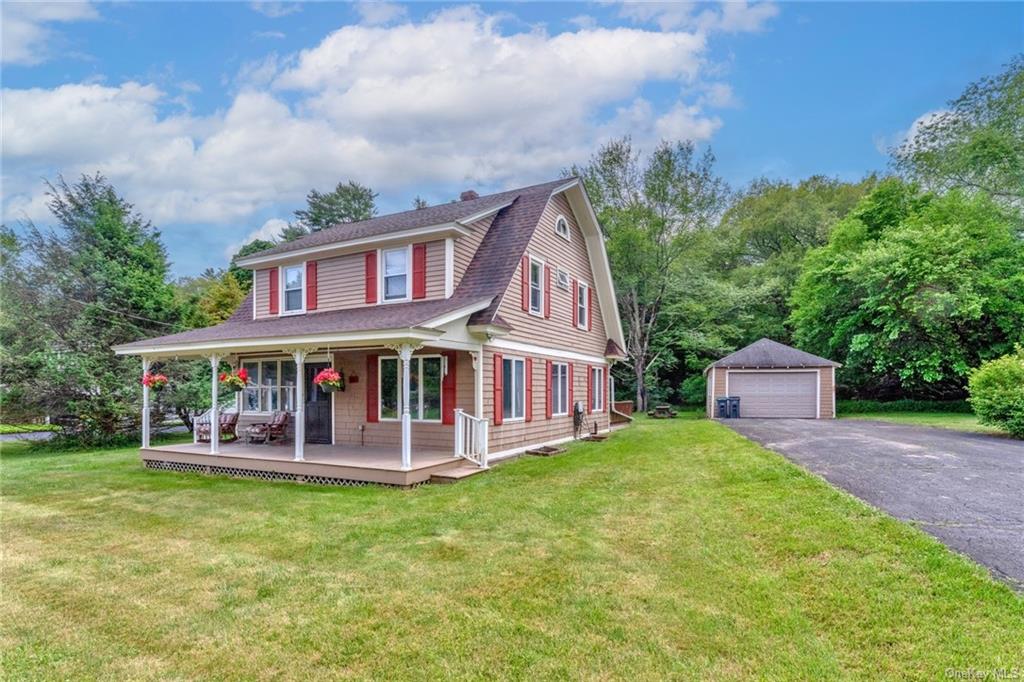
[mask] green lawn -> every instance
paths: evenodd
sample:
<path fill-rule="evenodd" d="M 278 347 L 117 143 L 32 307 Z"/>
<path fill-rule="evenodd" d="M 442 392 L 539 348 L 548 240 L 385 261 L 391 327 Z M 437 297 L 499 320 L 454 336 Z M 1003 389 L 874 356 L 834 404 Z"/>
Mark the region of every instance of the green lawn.
<path fill-rule="evenodd" d="M 1005 434 L 1005 432 L 990 426 L 980 424 L 976 415 L 969 413 L 931 412 L 878 412 L 880 413 L 840 414 L 839 417 L 845 419 L 861 419 L 886 421 L 895 423 L 947 428 L 956 430 L 996 434 Z"/>
<path fill-rule="evenodd" d="M 713 422 L 688 418 L 638 423 L 604 443 L 581 444 L 560 457 L 522 459 L 453 486 L 427 486 L 409 491 L 379 488 L 327 488 L 144 471 L 132 449 L 48 456 L 8 445 L 3 449 L 1 637 L 5 678 L 92 679 L 540 678 L 940 678 L 949 669 L 1021 667 L 1024 636 L 1024 599 L 916 529 L 882 515 Z"/>
<path fill-rule="evenodd" d="M 39 424 L 0 424 L 0 434 L 12 434 L 29 432 L 50 431 L 55 431 L 59 429 L 56 425 Z"/>

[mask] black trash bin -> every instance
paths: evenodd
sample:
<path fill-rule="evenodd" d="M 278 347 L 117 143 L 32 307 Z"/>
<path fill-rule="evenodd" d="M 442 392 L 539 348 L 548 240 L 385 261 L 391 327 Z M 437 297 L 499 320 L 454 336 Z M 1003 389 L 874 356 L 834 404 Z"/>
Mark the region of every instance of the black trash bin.
<path fill-rule="evenodd" d="M 716 413 L 717 417 L 722 419 L 729 418 L 730 415 L 729 410 L 729 398 L 718 398 L 716 401 Z"/>
<path fill-rule="evenodd" d="M 729 414 L 730 418 L 739 418 L 740 414 L 740 397 L 728 397 L 729 409 Z"/>

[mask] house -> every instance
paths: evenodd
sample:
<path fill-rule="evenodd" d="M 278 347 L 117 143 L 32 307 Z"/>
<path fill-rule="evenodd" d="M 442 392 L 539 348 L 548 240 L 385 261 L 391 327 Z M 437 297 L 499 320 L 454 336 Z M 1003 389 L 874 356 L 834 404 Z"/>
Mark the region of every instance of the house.
<path fill-rule="evenodd" d="M 716 417 L 716 399 L 728 396 L 740 398 L 740 417 L 835 419 L 835 368 L 841 366 L 835 362 L 768 339 L 763 338 L 709 365 L 704 371 L 707 381 L 706 409 L 708 417 Z"/>
<path fill-rule="evenodd" d="M 142 458 L 149 467 L 331 483 L 367 482 L 414 485 L 450 469 L 483 468 L 490 462 L 534 447 L 569 440 L 574 436 L 574 406 L 578 405 L 586 430 L 599 433 L 609 430 L 610 365 L 623 357 L 624 342 L 609 265 L 599 225 L 580 179 L 570 178 L 484 196 L 464 191 L 460 201 L 339 225 L 243 258 L 237 264 L 253 271 L 253 290 L 230 319 L 219 325 L 116 346 L 115 353 L 141 356 L 144 370 L 163 358 L 206 357 L 211 365 L 212 423 L 218 423 L 218 365 L 224 361 L 248 371 L 248 385 L 235 397 L 241 434 L 249 423 L 266 422 L 275 411 L 288 411 L 293 433 L 291 447 L 213 442 L 154 447 L 149 442 L 148 418 L 144 418 Z M 325 367 L 334 367 L 346 380 L 345 390 L 327 394 L 312 379 Z M 149 391 L 145 388 L 143 414 L 148 415 Z"/>

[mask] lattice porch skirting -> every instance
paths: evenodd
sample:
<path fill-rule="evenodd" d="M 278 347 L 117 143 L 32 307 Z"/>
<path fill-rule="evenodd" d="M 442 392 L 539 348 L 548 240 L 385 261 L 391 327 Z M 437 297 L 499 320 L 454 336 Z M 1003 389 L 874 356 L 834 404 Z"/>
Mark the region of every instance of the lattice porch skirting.
<path fill-rule="evenodd" d="M 421 484 L 421 483 L 405 486 L 399 486 L 390 484 L 319 475 L 306 475 L 244 468 L 149 459 L 143 459 L 144 466 L 149 469 L 211 475 L 225 475 L 238 478 L 250 478 L 271 481 L 284 481 L 317 485 L 361 487 L 371 485 L 377 485 L 406 488 Z"/>

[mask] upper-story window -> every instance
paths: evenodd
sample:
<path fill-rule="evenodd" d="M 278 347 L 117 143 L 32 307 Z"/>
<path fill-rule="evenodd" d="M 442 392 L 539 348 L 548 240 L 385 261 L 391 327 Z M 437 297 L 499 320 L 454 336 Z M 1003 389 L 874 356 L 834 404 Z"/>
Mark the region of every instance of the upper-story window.
<path fill-rule="evenodd" d="M 531 257 L 529 261 L 529 273 L 530 277 L 529 286 L 529 305 L 530 313 L 537 315 L 543 315 L 544 277 L 544 263 Z"/>
<path fill-rule="evenodd" d="M 555 230 L 558 235 L 568 240 L 570 239 L 570 231 L 567 219 L 563 216 L 559 215 L 555 223 Z"/>
<path fill-rule="evenodd" d="M 283 279 L 284 301 L 283 311 L 286 313 L 293 312 L 302 312 L 304 308 L 304 274 L 305 268 L 302 264 L 294 266 L 288 266 L 283 268 Z"/>
<path fill-rule="evenodd" d="M 589 306 L 589 289 L 588 285 L 582 283 L 578 283 L 576 292 L 577 320 L 577 326 L 582 329 L 588 329 L 590 311 Z"/>
<path fill-rule="evenodd" d="M 383 297 L 384 301 L 403 300 L 409 298 L 408 286 L 409 282 L 408 272 L 409 268 L 409 251 L 407 247 L 382 251 L 383 259 Z"/>

